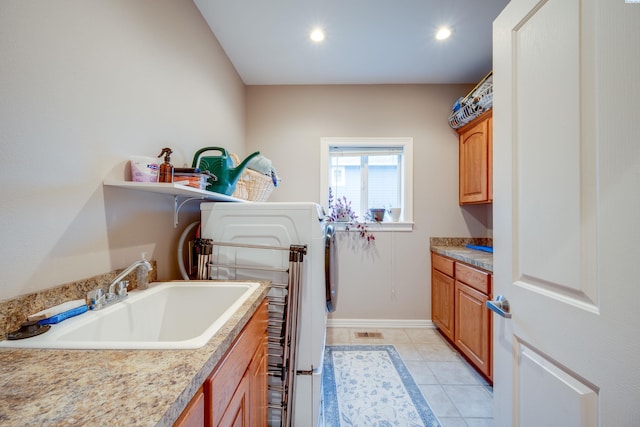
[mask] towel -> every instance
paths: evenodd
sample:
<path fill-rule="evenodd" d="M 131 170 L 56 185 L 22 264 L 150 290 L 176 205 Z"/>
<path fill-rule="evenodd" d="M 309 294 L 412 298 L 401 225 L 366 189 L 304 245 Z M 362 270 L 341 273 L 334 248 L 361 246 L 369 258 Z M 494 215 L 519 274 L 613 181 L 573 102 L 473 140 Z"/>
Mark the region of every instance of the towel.
<path fill-rule="evenodd" d="M 68 310 L 63 312 L 44 319 L 38 321 L 38 325 L 45 325 L 56 324 L 71 317 L 79 315 L 88 311 L 88 307 L 86 304 L 76 308 Z"/>
<path fill-rule="evenodd" d="M 270 176 L 275 187 L 277 187 L 280 179 L 277 174 L 277 172 L 273 166 L 271 160 L 261 155 L 258 155 L 251 159 L 247 164 L 247 168 L 248 168 L 264 175 Z"/>
<path fill-rule="evenodd" d="M 83 306 L 87 305 L 85 299 L 79 299 L 77 300 L 69 301 L 55 306 L 38 312 L 30 315 L 27 318 L 28 321 L 32 321 L 46 319 L 54 316 L 61 313 Z"/>

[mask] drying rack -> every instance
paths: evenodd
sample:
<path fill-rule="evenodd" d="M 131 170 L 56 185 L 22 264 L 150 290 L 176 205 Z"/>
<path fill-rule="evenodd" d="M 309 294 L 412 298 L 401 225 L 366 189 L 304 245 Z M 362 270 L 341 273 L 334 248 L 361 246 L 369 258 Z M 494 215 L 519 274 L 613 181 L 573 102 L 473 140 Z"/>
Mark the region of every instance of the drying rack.
<path fill-rule="evenodd" d="M 209 278 L 216 279 L 270 280 L 271 284 L 267 297 L 269 310 L 268 331 L 268 418 L 270 426 L 290 427 L 292 423 L 292 414 L 296 368 L 296 353 L 299 330 L 298 324 L 303 262 L 307 251 L 307 245 L 293 245 L 286 247 L 213 241 L 213 262 L 209 263 Z M 256 256 L 256 252 L 270 251 L 271 256 Z M 288 265 L 282 256 L 273 256 L 276 251 L 286 256 L 288 251 Z"/>

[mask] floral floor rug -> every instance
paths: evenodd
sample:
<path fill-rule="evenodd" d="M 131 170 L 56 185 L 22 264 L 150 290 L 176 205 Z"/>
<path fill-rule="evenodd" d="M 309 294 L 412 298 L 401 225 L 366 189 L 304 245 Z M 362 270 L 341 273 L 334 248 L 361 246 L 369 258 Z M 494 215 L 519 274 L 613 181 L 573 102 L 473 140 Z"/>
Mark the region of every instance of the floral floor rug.
<path fill-rule="evenodd" d="M 326 346 L 323 370 L 324 415 L 325 427 L 440 427 L 440 424 L 393 345 L 351 345 L 349 346 Z"/>

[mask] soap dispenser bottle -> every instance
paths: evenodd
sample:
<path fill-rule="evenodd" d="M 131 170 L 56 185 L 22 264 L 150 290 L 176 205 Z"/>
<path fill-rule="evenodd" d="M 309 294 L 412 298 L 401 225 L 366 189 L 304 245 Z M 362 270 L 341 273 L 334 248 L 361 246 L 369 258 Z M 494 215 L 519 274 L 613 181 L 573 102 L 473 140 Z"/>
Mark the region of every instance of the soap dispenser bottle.
<path fill-rule="evenodd" d="M 158 157 L 160 157 L 164 154 L 165 155 L 164 162 L 159 167 L 158 182 L 165 183 L 172 183 L 174 176 L 174 168 L 170 161 L 170 155 L 172 154 L 172 150 L 169 148 L 163 148 L 162 151 Z"/>

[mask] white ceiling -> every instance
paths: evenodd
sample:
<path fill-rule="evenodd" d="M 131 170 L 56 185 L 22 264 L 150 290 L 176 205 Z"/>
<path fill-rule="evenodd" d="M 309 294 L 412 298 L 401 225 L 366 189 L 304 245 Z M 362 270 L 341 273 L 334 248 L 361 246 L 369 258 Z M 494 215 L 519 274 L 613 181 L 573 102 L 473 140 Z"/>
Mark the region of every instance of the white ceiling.
<path fill-rule="evenodd" d="M 476 83 L 491 70 L 491 40 L 492 22 L 509 0 L 194 0 L 194 1 L 246 85 L 339 84 Z M 325 41 L 318 46 L 309 40 L 308 33 L 316 26 L 322 26 L 327 34 Z M 446 24 L 453 28 L 453 35 L 447 41 L 437 41 L 434 37 L 436 29 Z"/>

